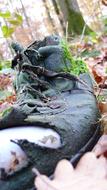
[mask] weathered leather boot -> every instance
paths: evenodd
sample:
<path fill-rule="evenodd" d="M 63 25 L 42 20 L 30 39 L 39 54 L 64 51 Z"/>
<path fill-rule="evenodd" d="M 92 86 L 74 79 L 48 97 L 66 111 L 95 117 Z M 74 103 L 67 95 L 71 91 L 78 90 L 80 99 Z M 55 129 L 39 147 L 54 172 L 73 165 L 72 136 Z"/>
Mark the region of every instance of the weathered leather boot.
<path fill-rule="evenodd" d="M 100 116 L 95 97 L 93 93 L 93 88 L 91 79 L 88 74 L 82 74 L 78 77 L 72 75 L 67 72 L 71 66 L 68 60 L 64 58 L 64 54 L 63 49 L 60 45 L 60 38 L 57 36 L 48 36 L 42 41 L 35 42 L 25 49 L 16 44 L 13 45 L 16 55 L 12 62 L 12 67 L 17 69 L 17 75 L 14 84 L 17 96 L 17 100 L 9 113 L 0 120 L 0 152 L 0 190 L 30 190 L 33 186 L 34 176 L 31 170 L 35 166 L 40 172 L 48 175 L 52 174 L 58 161 L 64 158 L 70 160 L 75 165 L 83 153 L 92 149 L 92 148 L 100 136 L 100 127 L 96 124 Z"/>

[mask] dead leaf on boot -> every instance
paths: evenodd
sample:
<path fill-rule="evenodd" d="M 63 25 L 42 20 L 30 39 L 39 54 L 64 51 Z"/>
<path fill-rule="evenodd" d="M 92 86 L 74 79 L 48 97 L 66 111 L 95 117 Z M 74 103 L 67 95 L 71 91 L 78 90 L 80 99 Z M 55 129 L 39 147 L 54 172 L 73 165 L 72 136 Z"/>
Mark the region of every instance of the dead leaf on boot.
<path fill-rule="evenodd" d="M 95 146 L 93 150 L 93 152 L 97 155 L 95 156 L 99 156 L 104 155 L 107 159 L 107 135 L 105 135 L 101 136 L 101 137 Z"/>
<path fill-rule="evenodd" d="M 55 171 L 53 180 L 51 180 L 47 177 L 43 175 L 40 175 L 36 178 L 35 183 L 36 186 L 38 190 L 45 190 L 43 189 L 50 190 L 79 190 L 107 190 L 107 171 L 106 167 L 107 162 L 105 158 L 103 157 L 97 158 L 94 153 L 86 153 L 81 159 L 77 165 L 78 166 L 74 169 L 70 162 L 66 160 L 61 160 L 58 164 Z"/>

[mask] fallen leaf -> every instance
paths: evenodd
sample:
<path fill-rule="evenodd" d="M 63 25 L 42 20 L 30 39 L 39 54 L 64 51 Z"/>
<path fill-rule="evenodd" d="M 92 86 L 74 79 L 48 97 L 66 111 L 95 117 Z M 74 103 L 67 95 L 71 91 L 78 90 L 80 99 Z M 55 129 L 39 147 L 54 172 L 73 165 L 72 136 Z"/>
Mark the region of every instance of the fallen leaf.
<path fill-rule="evenodd" d="M 107 135 L 102 135 L 101 137 L 95 146 L 93 150 L 93 152 L 97 155 L 95 156 L 99 156 L 104 155 L 107 159 Z"/>
<path fill-rule="evenodd" d="M 98 103 L 98 107 L 101 113 L 103 114 L 107 112 L 107 102 L 102 102 L 104 101 Z"/>
<path fill-rule="evenodd" d="M 54 174 L 54 178 L 55 179 L 51 180 L 47 177 L 39 174 L 35 181 L 35 186 L 36 186 L 38 190 L 42 190 L 46 189 L 51 190 L 79 190 L 107 190 L 107 171 L 106 166 L 107 168 L 107 162 L 105 158 L 103 157 L 97 158 L 94 153 L 86 153 L 81 159 L 74 170 L 73 166 L 72 166 L 69 161 L 65 160 L 60 161 L 57 166 Z"/>
<path fill-rule="evenodd" d="M 101 124 L 101 125 L 103 129 L 103 133 L 106 134 L 107 134 L 107 112 L 106 112 L 102 115 Z"/>

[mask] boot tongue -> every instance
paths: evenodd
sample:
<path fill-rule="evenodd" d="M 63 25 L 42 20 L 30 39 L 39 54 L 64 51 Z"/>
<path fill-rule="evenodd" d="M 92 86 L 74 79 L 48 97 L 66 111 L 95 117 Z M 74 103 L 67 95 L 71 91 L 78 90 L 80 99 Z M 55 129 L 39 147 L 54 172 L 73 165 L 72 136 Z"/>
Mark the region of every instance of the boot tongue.
<path fill-rule="evenodd" d="M 60 36 L 56 35 L 53 35 L 45 37 L 45 41 L 46 45 L 59 45 L 59 44 L 61 40 Z"/>

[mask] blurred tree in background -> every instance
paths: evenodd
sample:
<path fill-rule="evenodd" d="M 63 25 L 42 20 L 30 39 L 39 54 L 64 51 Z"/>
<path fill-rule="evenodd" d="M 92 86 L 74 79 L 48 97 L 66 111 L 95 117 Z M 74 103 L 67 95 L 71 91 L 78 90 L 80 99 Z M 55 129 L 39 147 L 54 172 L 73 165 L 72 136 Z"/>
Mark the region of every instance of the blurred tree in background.
<path fill-rule="evenodd" d="M 47 35 L 55 33 L 61 35 L 59 36 L 64 36 L 68 33 L 69 38 L 76 34 L 81 35 L 84 28 L 85 27 L 84 33 L 89 33 L 94 30 L 95 31 L 101 31 L 103 27 L 100 21 L 103 15 L 104 11 L 102 8 L 102 4 L 100 0 L 63 0 L 29 0 L 15 0 L 0 0 L 0 47 L 1 45 L 0 52 L 0 60 L 11 58 L 13 53 L 10 47 L 11 41 L 17 41 L 21 42 L 25 46 L 35 40 L 42 38 Z"/>
<path fill-rule="evenodd" d="M 58 0 L 58 1 L 60 8 L 61 12 L 63 12 L 64 20 L 67 24 L 68 21 L 68 33 L 70 34 L 75 33 L 73 34 L 77 33 L 75 34 L 81 34 L 84 26 L 85 24 L 85 22 L 79 8 L 77 0 L 61 0 L 63 1 Z M 88 33 L 92 30 L 87 26 L 86 27 L 86 31 L 84 32 Z M 52 0 L 54 1 L 56 0 Z"/>

